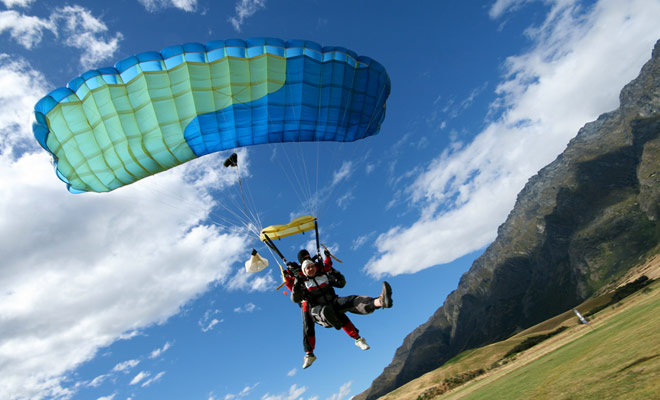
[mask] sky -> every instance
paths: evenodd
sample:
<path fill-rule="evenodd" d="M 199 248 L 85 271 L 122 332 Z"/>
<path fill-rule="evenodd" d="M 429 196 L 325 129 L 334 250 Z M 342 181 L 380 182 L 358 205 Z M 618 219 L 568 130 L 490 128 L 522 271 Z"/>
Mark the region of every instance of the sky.
<path fill-rule="evenodd" d="M 186 399 L 341 400 L 363 392 L 389 363 L 406 336 L 435 312 L 473 262 L 494 239 L 528 179 L 557 157 L 584 124 L 618 107 L 620 88 L 637 76 L 660 35 L 660 0 L 492 0 L 486 1 L 302 0 L 132 0 L 98 1 L 0 0 L 0 365 L 0 399 L 94 399 L 101 400 Z M 354 143 L 267 145 L 239 149 L 241 186 L 235 171 L 221 167 L 229 152 L 206 156 L 106 194 L 70 194 L 54 173 L 50 157 L 32 137 L 33 107 L 39 99 L 87 70 L 109 66 L 131 55 L 189 42 L 256 37 L 312 40 L 323 45 L 342 46 L 379 61 L 387 70 L 393 84 L 380 134 Z M 277 287 L 281 280 L 276 257 L 246 230 L 246 222 L 260 228 L 310 213 L 318 217 L 320 238 L 343 263 L 334 263 L 349 283 L 337 293 L 377 296 L 385 279 L 393 286 L 394 308 L 351 318 L 372 348 L 361 352 L 343 332 L 317 327 L 316 364 L 304 371 L 300 309 Z M 277 246 L 291 260 L 302 246 L 314 251 L 313 234 L 279 240 Z M 253 248 L 269 259 L 270 267 L 256 274 L 245 273 L 244 264 Z M 239 216 L 245 207 L 252 212 L 249 222 Z"/>

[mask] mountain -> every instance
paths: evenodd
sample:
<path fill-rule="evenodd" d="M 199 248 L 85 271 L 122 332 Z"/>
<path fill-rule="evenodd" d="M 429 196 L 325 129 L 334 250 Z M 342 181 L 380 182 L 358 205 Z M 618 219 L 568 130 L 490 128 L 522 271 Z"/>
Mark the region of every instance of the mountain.
<path fill-rule="evenodd" d="M 651 59 L 642 69 L 639 76 L 623 88 L 620 95 L 620 107 L 585 125 L 558 158 L 533 176 L 518 195 L 514 208 L 499 229 L 497 238 L 462 277 L 457 287 L 428 321 L 409 334 L 397 350 L 391 363 L 366 391 L 354 398 L 358 400 L 375 399 L 439 366 L 463 351 L 499 341 L 575 306 L 594 294 L 660 249 L 660 78 L 660 40 L 655 46 Z"/>

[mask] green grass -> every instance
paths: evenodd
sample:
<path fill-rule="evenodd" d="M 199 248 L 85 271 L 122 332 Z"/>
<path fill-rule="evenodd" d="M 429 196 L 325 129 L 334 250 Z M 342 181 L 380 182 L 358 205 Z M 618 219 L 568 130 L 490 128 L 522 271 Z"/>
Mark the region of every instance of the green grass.
<path fill-rule="evenodd" d="M 525 399 L 598 400 L 617 399 L 660 399 L 660 278 L 647 287 L 596 313 L 591 321 L 591 327 L 579 324 L 572 310 L 566 312 L 520 333 L 504 341 L 461 353 L 442 366 L 380 398 L 382 400 L 417 400 L 421 394 L 441 393 L 440 388 L 448 389 L 446 382 L 467 372 L 484 368 L 487 372 L 441 395 L 425 397 L 437 400 L 472 399 L 504 400 Z M 550 333 L 561 326 L 567 326 L 567 329 L 510 358 L 504 358 L 505 354 L 531 337 Z M 613 297 L 611 293 L 587 301 L 579 307 L 583 313 L 606 303 Z"/>
<path fill-rule="evenodd" d="M 635 304 L 611 310 L 611 316 L 603 315 L 603 322 L 598 324 L 598 314 L 593 329 L 582 325 L 574 327 L 588 332 L 526 364 L 498 372 L 494 371 L 489 378 L 468 384 L 437 398 L 442 399 L 568 399 L 592 399 L 596 400 L 615 399 L 647 399 L 660 398 L 660 291 L 655 283 L 653 290 L 640 293 L 629 300 Z"/>

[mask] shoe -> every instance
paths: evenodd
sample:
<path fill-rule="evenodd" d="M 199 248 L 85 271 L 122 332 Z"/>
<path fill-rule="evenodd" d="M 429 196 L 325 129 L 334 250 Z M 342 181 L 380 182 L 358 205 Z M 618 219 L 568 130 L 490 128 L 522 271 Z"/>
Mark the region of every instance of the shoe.
<path fill-rule="evenodd" d="M 370 346 L 369 346 L 364 338 L 360 337 L 360 338 L 355 340 L 355 345 L 359 347 L 363 350 L 367 350 L 370 349 Z"/>
<path fill-rule="evenodd" d="M 379 298 L 381 300 L 382 308 L 391 308 L 393 304 L 393 301 L 391 297 L 392 293 L 392 291 L 391 287 L 388 282 L 384 281 L 382 285 L 383 288 Z"/>
<path fill-rule="evenodd" d="M 304 362 L 302 368 L 305 369 L 309 367 L 313 364 L 316 359 L 315 355 L 310 353 L 310 354 L 305 355 L 304 360 Z"/>

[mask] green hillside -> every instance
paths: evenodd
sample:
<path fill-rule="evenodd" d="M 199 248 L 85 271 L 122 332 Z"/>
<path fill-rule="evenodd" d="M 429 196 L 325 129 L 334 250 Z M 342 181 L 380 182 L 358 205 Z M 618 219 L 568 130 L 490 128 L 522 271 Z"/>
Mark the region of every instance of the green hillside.
<path fill-rule="evenodd" d="M 577 308 L 584 315 L 600 310 L 589 316 L 590 326 L 582 325 L 571 310 L 524 331 L 504 341 L 462 353 L 442 366 L 380 398 L 384 400 L 485 399 L 660 399 L 660 280 L 656 280 L 636 291 L 620 289 L 589 300 Z M 539 343 L 513 355 L 507 356 L 517 345 Z"/>

